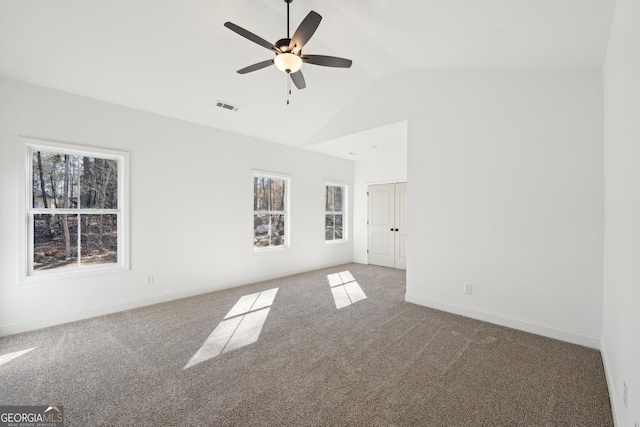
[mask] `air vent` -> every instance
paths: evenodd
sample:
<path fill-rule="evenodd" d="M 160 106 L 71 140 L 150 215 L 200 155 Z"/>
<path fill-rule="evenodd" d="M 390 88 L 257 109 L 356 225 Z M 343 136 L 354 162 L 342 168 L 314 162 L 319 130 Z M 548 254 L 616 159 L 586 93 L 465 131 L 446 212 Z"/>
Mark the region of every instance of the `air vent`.
<path fill-rule="evenodd" d="M 218 100 L 216 106 L 221 108 L 236 112 L 239 111 L 240 107 L 238 106 L 233 105 L 223 101 Z"/>

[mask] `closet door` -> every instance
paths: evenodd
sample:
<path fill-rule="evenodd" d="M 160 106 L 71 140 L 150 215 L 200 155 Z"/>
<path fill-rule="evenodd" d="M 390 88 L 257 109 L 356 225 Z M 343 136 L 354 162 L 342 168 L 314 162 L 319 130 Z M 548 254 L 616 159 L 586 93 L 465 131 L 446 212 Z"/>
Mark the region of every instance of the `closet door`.
<path fill-rule="evenodd" d="M 395 185 L 395 226 L 394 230 L 395 234 L 394 238 L 395 240 L 395 256 L 394 260 L 395 268 L 406 270 L 406 202 L 407 183 L 399 183 Z"/>
<path fill-rule="evenodd" d="M 368 262 L 372 264 L 390 267 L 395 267 L 395 243 L 394 239 L 395 235 L 395 204 L 394 200 L 395 196 L 395 184 L 369 185 L 368 198 Z"/>
<path fill-rule="evenodd" d="M 406 269 L 406 254 L 405 250 L 406 230 L 405 212 L 406 194 L 406 182 L 396 184 L 369 185 L 368 200 L 368 262 L 372 264 L 402 269 Z"/>

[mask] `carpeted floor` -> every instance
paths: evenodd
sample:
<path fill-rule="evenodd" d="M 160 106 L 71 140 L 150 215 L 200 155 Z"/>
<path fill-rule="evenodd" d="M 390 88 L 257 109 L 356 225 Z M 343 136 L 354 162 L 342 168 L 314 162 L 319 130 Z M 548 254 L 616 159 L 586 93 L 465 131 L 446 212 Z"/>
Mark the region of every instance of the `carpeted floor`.
<path fill-rule="evenodd" d="M 67 426 L 596 426 L 613 426 L 613 422 L 601 357 L 598 351 L 406 303 L 404 271 L 381 267 L 352 264 L 311 272 L 3 338 L 0 339 L 0 356 L 35 348 L 0 365 L 0 405 L 63 405 Z M 330 287 L 327 275 L 349 270 L 358 283 Z"/>

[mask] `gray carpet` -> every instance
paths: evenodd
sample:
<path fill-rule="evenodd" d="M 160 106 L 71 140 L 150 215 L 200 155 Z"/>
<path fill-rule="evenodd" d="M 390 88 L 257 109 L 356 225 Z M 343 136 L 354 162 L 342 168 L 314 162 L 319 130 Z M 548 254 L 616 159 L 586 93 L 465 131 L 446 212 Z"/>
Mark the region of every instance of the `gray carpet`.
<path fill-rule="evenodd" d="M 36 348 L 0 366 L 0 405 L 63 405 L 67 426 L 612 426 L 613 422 L 601 357 L 598 351 L 406 303 L 404 271 L 380 267 L 352 264 L 326 269 L 6 337 L 0 339 L 0 356 L 32 347 Z M 249 324 L 244 336 L 260 336 L 254 343 L 231 351 L 231 340 L 224 349 L 211 339 L 222 333 L 224 317 L 244 295 L 279 288 L 262 326 Z M 367 297 L 337 310 L 326 275 L 346 270 L 350 271 Z M 192 366 L 186 367 L 200 348 L 213 353 Z"/>

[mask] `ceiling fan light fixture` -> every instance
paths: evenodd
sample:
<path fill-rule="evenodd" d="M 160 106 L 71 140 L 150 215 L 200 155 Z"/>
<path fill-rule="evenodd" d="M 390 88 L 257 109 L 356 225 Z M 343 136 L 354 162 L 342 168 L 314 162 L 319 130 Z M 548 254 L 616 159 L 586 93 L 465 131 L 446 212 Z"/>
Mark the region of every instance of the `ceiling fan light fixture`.
<path fill-rule="evenodd" d="M 297 55 L 290 53 L 283 53 L 275 55 L 274 62 L 277 68 L 286 73 L 294 73 L 300 70 L 303 62 L 301 58 Z"/>

